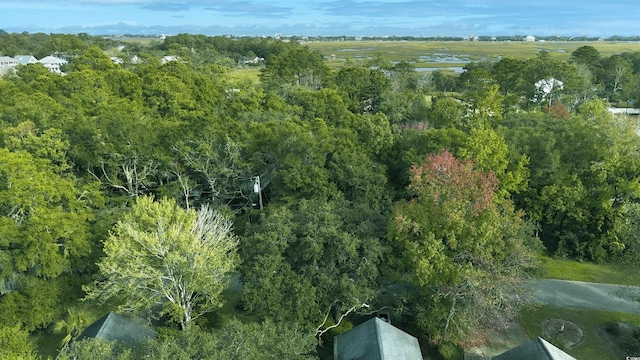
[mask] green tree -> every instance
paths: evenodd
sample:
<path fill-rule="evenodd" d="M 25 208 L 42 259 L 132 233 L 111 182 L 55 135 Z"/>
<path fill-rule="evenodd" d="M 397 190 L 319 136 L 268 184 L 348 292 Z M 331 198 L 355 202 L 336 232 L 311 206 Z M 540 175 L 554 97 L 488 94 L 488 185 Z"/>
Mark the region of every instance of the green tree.
<path fill-rule="evenodd" d="M 222 327 L 208 331 L 201 329 L 197 326 L 193 326 L 184 331 L 177 333 L 166 331 L 156 339 L 150 339 L 140 344 L 129 344 L 116 341 L 109 341 L 98 338 L 84 340 L 70 344 L 69 348 L 61 353 L 61 360 L 83 359 L 106 360 L 123 360 L 147 358 L 162 360 L 220 359 L 239 360 L 285 359 L 298 360 L 312 360 L 318 358 L 314 355 L 316 342 L 312 333 L 305 332 L 295 326 L 274 323 L 268 320 L 258 323 L 243 323 L 237 320 L 232 320 Z"/>
<path fill-rule="evenodd" d="M 1 234 L 0 245 L 6 253 L 10 254 L 12 266 L 3 266 L 3 272 L 14 270 L 19 272 L 32 271 L 35 275 L 45 278 L 54 278 L 71 269 L 72 260 L 87 254 L 89 250 L 88 235 L 88 223 L 92 218 L 90 198 L 84 198 L 71 179 L 57 175 L 53 168 L 47 160 L 33 158 L 30 154 L 23 151 L 12 152 L 4 148 L 0 148 L 0 207 L 1 211 L 0 224 Z"/>
<path fill-rule="evenodd" d="M 278 114 L 283 117 L 259 122 L 252 122 L 247 132 L 246 151 L 249 156 L 255 172 L 261 176 L 270 178 L 270 190 L 272 198 L 289 198 L 324 197 L 334 193 L 336 189 L 329 181 L 329 173 L 325 166 L 327 161 L 327 156 L 333 148 L 330 127 L 321 119 L 313 119 L 303 122 L 297 119 L 292 119 L 290 115 Z"/>
<path fill-rule="evenodd" d="M 92 46 L 71 61 L 69 66 L 71 71 L 80 71 L 86 69 L 90 69 L 98 71 L 104 71 L 117 68 L 119 66 L 113 62 L 106 53 L 96 46 Z"/>
<path fill-rule="evenodd" d="M 470 112 L 464 120 L 469 128 L 480 127 L 493 127 L 502 121 L 504 96 L 499 91 L 499 86 L 494 84 L 476 88 L 476 89 L 466 94 L 466 96 L 471 106 Z"/>
<path fill-rule="evenodd" d="M 305 86 L 315 90 L 320 89 L 323 85 L 329 73 L 329 70 L 323 59 L 321 54 L 310 50 L 306 47 L 291 44 L 285 51 L 273 55 L 268 58 L 264 68 L 261 71 L 260 78 L 267 88 L 271 88 L 282 85 Z"/>
<path fill-rule="evenodd" d="M 221 294 L 236 263 L 235 248 L 237 239 L 231 234 L 232 222 L 216 211 L 204 206 L 198 211 L 180 209 L 173 200 L 165 199 L 155 202 L 149 197 L 140 197 L 127 215 L 117 224 L 104 246 L 105 257 L 99 262 L 100 278 L 93 286 L 87 288 L 87 298 L 103 302 L 111 298 L 123 299 L 123 309 L 140 310 L 150 310 L 155 303 L 163 306 L 162 312 L 180 324 L 182 329 L 186 329 L 193 320 L 222 306 Z"/>
<path fill-rule="evenodd" d="M 477 169 L 484 172 L 493 172 L 496 176 L 499 182 L 500 189 L 497 193 L 506 198 L 510 194 L 526 189 L 529 173 L 527 168 L 529 161 L 526 155 L 521 155 L 517 157 L 509 149 L 504 136 L 490 128 L 474 128 L 471 131 L 464 146 L 460 150 L 460 154 L 463 159 L 474 159 Z"/>
<path fill-rule="evenodd" d="M 352 112 L 357 113 L 374 113 L 378 111 L 384 95 L 390 88 L 391 82 L 383 72 L 379 69 L 372 69 L 361 67 L 349 66 L 340 69 L 335 76 L 334 81 L 338 88 L 338 92 L 342 95 L 345 103 Z"/>
<path fill-rule="evenodd" d="M 13 151 L 25 151 L 37 158 L 49 160 L 52 166 L 60 173 L 70 168 L 66 156 L 70 144 L 60 129 L 52 128 L 46 130 L 40 133 L 33 122 L 26 121 L 15 127 L 9 127 L 2 130 L 2 134 L 4 138 L 4 146 Z"/>
<path fill-rule="evenodd" d="M 526 106 L 535 103 L 537 92 L 540 88 L 540 81 L 548 81 L 552 79 L 562 83 L 562 88 L 564 96 L 572 96 L 577 93 L 581 94 L 591 85 L 586 77 L 578 71 L 578 67 L 565 61 L 555 59 L 543 54 L 535 58 L 529 59 L 524 62 L 517 88 L 518 95 L 528 100 L 528 102 L 521 105 Z"/>
<path fill-rule="evenodd" d="M 444 92 L 448 92 L 455 91 L 457 87 L 456 76 L 446 73 L 441 70 L 436 70 L 432 72 L 432 84 L 435 90 Z"/>
<path fill-rule="evenodd" d="M 515 91 L 519 78 L 521 75 L 522 62 L 513 58 L 506 57 L 495 63 L 491 71 L 491 75 L 496 81 L 500 88 L 501 93 L 506 96 Z"/>
<path fill-rule="evenodd" d="M 84 311 L 76 309 L 67 309 L 67 312 L 64 318 L 55 322 L 52 329 L 54 333 L 65 335 L 64 336 L 60 343 L 62 349 L 66 348 L 71 341 L 81 334 L 81 332 L 87 325 L 87 313 Z"/>
<path fill-rule="evenodd" d="M 80 341 L 74 341 L 66 347 L 61 350 L 57 359 L 62 360 L 78 360 L 83 359 L 106 360 L 130 360 L 137 359 L 147 355 L 142 352 L 138 353 L 134 352 L 137 348 L 129 344 L 123 342 L 106 340 L 101 338 L 87 338 Z M 141 355 L 139 357 L 134 355 Z"/>
<path fill-rule="evenodd" d="M 232 320 L 221 328 L 212 330 L 213 336 L 216 340 L 218 354 L 214 357 L 222 359 L 252 360 L 273 359 L 309 360 L 318 359 L 315 355 L 317 342 L 312 332 L 306 331 L 295 325 L 288 323 L 277 324 L 269 320 L 253 323 L 243 323 L 237 320 Z"/>
<path fill-rule="evenodd" d="M 12 326 L 0 327 L 0 358 L 8 360 L 36 360 L 41 358 L 34 349 L 33 345 L 29 339 L 28 332 L 21 328 L 19 324 Z"/>
<path fill-rule="evenodd" d="M 296 323 L 309 328 L 316 328 L 327 314 L 337 319 L 352 307 L 372 300 L 377 290 L 378 269 L 383 249 L 379 239 L 383 233 L 384 216 L 366 206 L 359 206 L 337 199 L 331 201 L 314 199 L 298 201 L 287 206 L 270 206 L 262 215 L 258 223 L 249 227 L 239 249 L 243 262 L 241 268 L 242 280 L 244 285 L 243 300 L 247 310 L 276 320 Z"/>
<path fill-rule="evenodd" d="M 622 215 L 623 205 L 637 199 L 638 138 L 631 124 L 610 115 L 601 101 L 586 102 L 579 110 L 580 114 L 562 122 L 548 116 L 529 115 L 511 119 L 507 124 L 509 128 L 505 137 L 509 146 L 518 156 L 525 155 L 529 158 L 530 177 L 527 188 L 513 196 L 515 203 L 526 212 L 528 217 L 537 224 L 540 236 L 550 252 L 561 256 L 598 261 L 605 261 L 620 249 L 620 241 L 613 230 L 618 217 Z"/>
<path fill-rule="evenodd" d="M 600 52 L 592 46 L 586 45 L 578 48 L 571 53 L 571 60 L 577 63 L 584 64 L 592 68 L 597 67 L 600 61 L 601 57 Z"/>
<path fill-rule="evenodd" d="M 432 127 L 437 128 L 462 128 L 463 120 L 466 110 L 464 106 L 454 98 L 448 97 L 439 97 L 433 99 L 431 109 L 429 113 L 429 122 Z"/>
<path fill-rule="evenodd" d="M 602 59 L 601 64 L 602 68 L 600 72 L 599 80 L 604 86 L 607 95 L 612 101 L 627 100 L 619 98 L 623 93 L 625 88 L 633 76 L 633 65 L 631 61 L 619 55 L 614 55 L 610 57 Z"/>

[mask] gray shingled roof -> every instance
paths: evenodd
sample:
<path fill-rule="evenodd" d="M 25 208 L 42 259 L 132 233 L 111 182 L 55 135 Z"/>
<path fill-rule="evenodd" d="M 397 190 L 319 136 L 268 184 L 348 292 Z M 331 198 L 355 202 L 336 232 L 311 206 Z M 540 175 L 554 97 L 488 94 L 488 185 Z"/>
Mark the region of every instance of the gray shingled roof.
<path fill-rule="evenodd" d="M 115 312 L 111 311 L 88 327 L 78 336 L 77 341 L 87 338 L 101 338 L 107 340 L 114 340 L 137 343 L 142 341 L 146 338 L 156 337 L 156 332 L 142 324 L 140 320 L 116 314 Z"/>
<path fill-rule="evenodd" d="M 567 354 L 563 351 L 542 338 L 538 337 L 538 338 L 530 340 L 493 358 L 493 360 L 519 360 L 523 359 L 532 360 L 576 360 L 575 358 Z"/>
<path fill-rule="evenodd" d="M 423 360 L 417 339 L 379 318 L 375 317 L 342 334 L 339 335 L 334 338 L 334 360 Z"/>

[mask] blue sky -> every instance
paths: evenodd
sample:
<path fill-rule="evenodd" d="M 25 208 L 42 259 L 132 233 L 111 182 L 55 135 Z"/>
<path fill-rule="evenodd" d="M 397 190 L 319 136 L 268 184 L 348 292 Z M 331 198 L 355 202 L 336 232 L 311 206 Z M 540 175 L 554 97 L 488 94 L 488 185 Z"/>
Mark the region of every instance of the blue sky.
<path fill-rule="evenodd" d="M 640 12 L 637 0 L 616 0 L 604 1 L 582 0 L 395 0 L 388 1 L 334 0 L 181 0 L 0 0 L 0 29 L 10 32 L 76 33 L 85 32 L 92 35 L 105 34 L 161 34 L 194 33 L 210 35 L 230 34 L 237 35 L 344 35 L 366 36 L 398 35 L 431 36 L 504 35 L 537 35 L 586 36 L 640 35 Z"/>

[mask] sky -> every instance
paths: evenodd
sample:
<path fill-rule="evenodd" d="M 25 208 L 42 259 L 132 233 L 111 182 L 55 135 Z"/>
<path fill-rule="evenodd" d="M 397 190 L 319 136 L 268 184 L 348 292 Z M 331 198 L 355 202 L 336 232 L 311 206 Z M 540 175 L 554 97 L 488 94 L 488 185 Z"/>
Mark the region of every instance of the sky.
<path fill-rule="evenodd" d="M 611 0 L 607 1 L 577 0 L 395 0 L 388 1 L 336 0 L 148 0 L 0 0 L 0 29 L 8 32 L 85 33 L 93 35 L 142 34 L 146 35 L 187 33 L 211 35 L 256 35 L 341 36 L 429 36 L 510 35 L 610 37 L 614 35 L 627 36 L 640 35 L 640 12 L 637 0 Z"/>

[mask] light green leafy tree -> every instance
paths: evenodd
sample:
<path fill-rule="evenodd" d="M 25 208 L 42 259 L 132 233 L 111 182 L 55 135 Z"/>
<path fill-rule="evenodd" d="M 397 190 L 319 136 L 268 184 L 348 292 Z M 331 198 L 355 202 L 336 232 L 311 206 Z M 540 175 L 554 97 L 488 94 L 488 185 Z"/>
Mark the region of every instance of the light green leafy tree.
<path fill-rule="evenodd" d="M 37 159 L 23 151 L 12 152 L 3 148 L 0 152 L 0 231 L 0 247 L 11 256 L 12 266 L 3 266 L 3 272 L 12 269 L 22 272 L 29 270 L 39 277 L 49 278 L 56 277 L 71 268 L 71 262 L 74 257 L 86 255 L 89 251 L 88 234 L 88 221 L 92 219 L 89 203 L 75 187 L 73 181 L 66 177 L 62 177 L 56 174 L 53 167 L 46 159 Z"/>
<path fill-rule="evenodd" d="M 28 336 L 28 332 L 21 328 L 19 324 L 14 326 L 0 327 L 0 358 L 7 360 L 36 360 L 41 358 L 34 349 L 34 348 Z"/>
<path fill-rule="evenodd" d="M 101 302 L 115 297 L 123 301 L 122 310 L 149 310 L 156 304 L 162 305 L 162 313 L 167 315 L 184 329 L 195 319 L 223 305 L 221 295 L 237 262 L 235 251 L 237 241 L 232 232 L 232 222 L 221 214 L 204 205 L 199 211 L 181 209 L 173 200 L 165 199 L 155 202 L 151 197 L 139 197 L 129 213 L 118 223 L 104 245 L 105 257 L 99 262 L 100 278 L 92 287 L 86 287 L 87 299 L 95 299 Z"/>
<path fill-rule="evenodd" d="M 491 128 L 474 128 L 470 132 L 465 145 L 460 149 L 460 153 L 463 158 L 473 158 L 476 164 L 478 170 L 487 172 L 492 171 L 496 176 L 499 181 L 499 188 L 498 192 L 501 196 L 506 198 L 511 193 L 520 191 L 526 189 L 528 175 L 529 175 L 527 167 L 529 161 L 527 155 L 514 156 L 510 150 L 503 136 Z"/>

